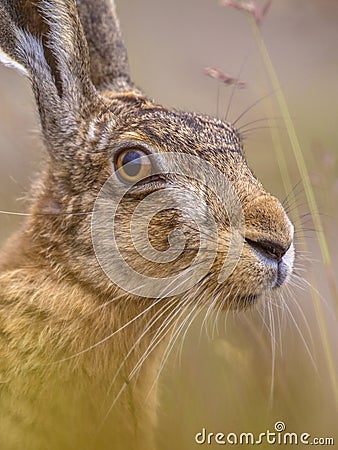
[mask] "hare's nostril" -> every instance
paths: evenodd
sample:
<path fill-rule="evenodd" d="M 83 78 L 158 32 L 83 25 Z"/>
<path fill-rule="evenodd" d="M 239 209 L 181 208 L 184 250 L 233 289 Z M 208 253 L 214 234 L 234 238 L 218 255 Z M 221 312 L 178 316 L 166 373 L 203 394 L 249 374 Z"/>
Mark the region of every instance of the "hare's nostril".
<path fill-rule="evenodd" d="M 269 258 L 277 261 L 278 263 L 281 262 L 282 258 L 288 249 L 284 246 L 272 241 L 266 240 L 260 240 L 254 241 L 250 239 L 246 238 L 245 241 L 253 248 L 265 256 Z"/>

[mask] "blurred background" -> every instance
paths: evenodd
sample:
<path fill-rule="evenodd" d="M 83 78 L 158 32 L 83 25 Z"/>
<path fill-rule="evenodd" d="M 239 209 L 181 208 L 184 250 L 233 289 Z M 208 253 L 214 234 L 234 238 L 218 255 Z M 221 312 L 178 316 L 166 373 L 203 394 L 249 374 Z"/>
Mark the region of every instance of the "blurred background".
<path fill-rule="evenodd" d="M 234 9 L 222 6 L 215 0 L 118 0 L 118 9 L 129 53 L 132 74 L 137 83 L 150 97 L 167 106 L 215 115 L 233 121 L 260 99 L 235 125 L 242 128 L 247 161 L 266 188 L 281 199 L 289 198 L 290 215 L 296 225 L 296 277 L 284 294 L 285 306 L 276 305 L 271 315 L 263 305 L 251 311 L 219 316 L 216 328 L 211 319 L 206 331 L 201 316 L 192 324 L 182 346 L 180 338 L 160 379 L 161 401 L 158 440 L 160 450 L 186 450 L 196 448 L 193 437 L 204 427 L 210 432 L 263 432 L 274 429 L 275 421 L 284 421 L 288 432 L 308 433 L 315 437 L 337 437 L 337 381 L 338 355 L 336 269 L 338 262 L 337 226 L 338 174 L 338 2 L 334 0 L 274 0 L 261 28 L 262 35 L 288 104 L 293 123 L 298 136 L 318 205 L 318 214 L 329 250 L 329 260 L 324 263 L 318 240 L 318 230 L 307 202 L 302 180 L 278 103 L 247 15 Z M 25 212 L 31 181 L 45 158 L 34 103 L 28 82 L 13 71 L 0 66 L 0 210 Z M 206 76 L 202 70 L 213 65 L 247 83 L 247 88 L 234 90 Z M 2 243 L 22 222 L 22 218 L 0 213 L 0 238 Z M 280 143 L 287 168 L 281 169 L 281 153 L 277 150 Z M 291 183 L 291 191 L 288 187 L 287 176 Z"/>

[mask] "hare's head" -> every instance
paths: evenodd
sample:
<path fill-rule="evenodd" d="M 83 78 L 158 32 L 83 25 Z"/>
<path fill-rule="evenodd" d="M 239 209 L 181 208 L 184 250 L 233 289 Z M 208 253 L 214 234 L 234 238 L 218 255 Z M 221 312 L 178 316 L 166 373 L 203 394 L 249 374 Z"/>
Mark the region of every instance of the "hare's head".
<path fill-rule="evenodd" d="M 114 11 L 109 1 L 42 0 L 22 2 L 21 8 L 12 6 L 13 1 L 7 0 L 0 5 L 0 44 L 3 51 L 3 60 L 25 72 L 31 80 L 39 111 L 44 138 L 49 154 L 49 163 L 38 185 L 27 232 L 30 237 L 30 252 L 56 268 L 55 273 L 78 280 L 105 294 L 126 291 L 136 298 L 147 298 L 187 296 L 192 301 L 198 297 L 221 304 L 239 306 L 251 303 L 267 290 L 277 289 L 284 284 L 292 270 L 294 256 L 293 245 L 293 227 L 279 201 L 265 191 L 246 164 L 239 135 L 231 125 L 221 120 L 195 114 L 170 110 L 153 103 L 134 87 L 129 75 L 127 59 Z"/>

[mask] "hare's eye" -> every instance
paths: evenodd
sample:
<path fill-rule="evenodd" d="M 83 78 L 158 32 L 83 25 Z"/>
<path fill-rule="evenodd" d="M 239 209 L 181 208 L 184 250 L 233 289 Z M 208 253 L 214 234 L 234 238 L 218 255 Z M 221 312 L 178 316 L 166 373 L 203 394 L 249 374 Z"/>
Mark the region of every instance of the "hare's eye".
<path fill-rule="evenodd" d="M 117 156 L 116 163 L 116 170 L 118 170 L 118 174 L 121 179 L 126 182 L 131 183 L 137 182 L 151 175 L 151 163 L 146 153 L 141 150 L 137 149 L 128 149 L 123 151 Z"/>

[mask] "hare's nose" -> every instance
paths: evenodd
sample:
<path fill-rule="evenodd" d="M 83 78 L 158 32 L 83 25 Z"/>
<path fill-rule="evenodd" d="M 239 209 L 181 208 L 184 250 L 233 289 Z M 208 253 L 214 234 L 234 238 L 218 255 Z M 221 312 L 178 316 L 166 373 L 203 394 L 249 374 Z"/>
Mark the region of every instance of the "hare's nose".
<path fill-rule="evenodd" d="M 274 197 L 268 194 L 264 194 L 257 197 L 252 201 L 245 205 L 244 211 L 246 222 L 245 240 L 248 245 L 263 256 L 280 263 L 283 257 L 292 243 L 293 239 L 293 227 L 280 202 Z"/>
<path fill-rule="evenodd" d="M 254 249 L 260 253 L 264 256 L 273 260 L 275 260 L 279 263 L 281 262 L 283 257 L 287 251 L 290 245 L 288 247 L 280 245 L 280 244 L 272 241 L 266 240 L 257 240 L 255 241 L 245 237 L 245 241 Z"/>

